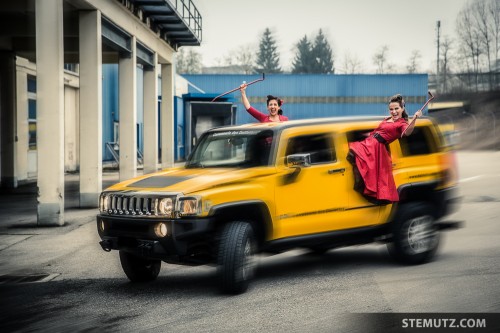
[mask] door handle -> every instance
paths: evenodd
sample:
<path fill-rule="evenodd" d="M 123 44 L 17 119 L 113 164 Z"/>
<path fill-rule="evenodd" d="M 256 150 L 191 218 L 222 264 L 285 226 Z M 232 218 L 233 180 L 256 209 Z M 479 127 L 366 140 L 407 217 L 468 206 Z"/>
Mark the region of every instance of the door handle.
<path fill-rule="evenodd" d="M 344 173 L 345 172 L 345 168 L 340 168 L 338 169 L 334 169 L 328 170 L 328 174 Z"/>

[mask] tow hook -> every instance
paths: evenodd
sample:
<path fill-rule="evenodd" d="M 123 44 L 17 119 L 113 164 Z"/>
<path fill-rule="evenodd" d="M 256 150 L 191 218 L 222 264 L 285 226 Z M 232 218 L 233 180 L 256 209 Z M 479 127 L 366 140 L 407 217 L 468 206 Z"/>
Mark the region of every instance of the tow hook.
<path fill-rule="evenodd" d="M 150 255 L 153 251 L 153 249 L 154 243 L 149 241 L 139 241 L 138 248 L 143 256 L 145 256 Z"/>
<path fill-rule="evenodd" d="M 99 242 L 99 243 L 104 251 L 109 252 L 111 251 L 112 247 L 112 242 L 109 240 L 103 240 Z"/>

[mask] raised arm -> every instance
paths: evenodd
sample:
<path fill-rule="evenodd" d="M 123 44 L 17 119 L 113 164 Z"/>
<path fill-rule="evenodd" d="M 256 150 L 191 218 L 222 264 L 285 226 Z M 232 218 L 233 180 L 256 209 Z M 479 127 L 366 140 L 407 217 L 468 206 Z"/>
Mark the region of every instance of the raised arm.
<path fill-rule="evenodd" d="M 241 94 L 242 102 L 246 110 L 248 110 L 251 106 L 246 95 L 246 91 L 247 85 L 248 84 L 244 83 L 240 85 L 240 90 Z"/>
<path fill-rule="evenodd" d="M 411 135 L 415 126 L 416 119 L 422 116 L 422 111 L 420 110 L 418 110 L 414 115 L 410 123 L 404 131 L 403 130 L 402 137 Z"/>

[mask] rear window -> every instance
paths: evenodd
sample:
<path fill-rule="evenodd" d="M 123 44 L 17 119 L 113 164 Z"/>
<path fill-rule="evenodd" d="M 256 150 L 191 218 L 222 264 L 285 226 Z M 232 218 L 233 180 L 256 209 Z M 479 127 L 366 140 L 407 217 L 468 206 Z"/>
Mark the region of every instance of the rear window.
<path fill-rule="evenodd" d="M 434 138 L 429 127 L 415 127 L 411 135 L 399 139 L 403 156 L 410 156 L 431 154 L 437 152 L 437 148 L 436 144 L 433 139 Z"/>

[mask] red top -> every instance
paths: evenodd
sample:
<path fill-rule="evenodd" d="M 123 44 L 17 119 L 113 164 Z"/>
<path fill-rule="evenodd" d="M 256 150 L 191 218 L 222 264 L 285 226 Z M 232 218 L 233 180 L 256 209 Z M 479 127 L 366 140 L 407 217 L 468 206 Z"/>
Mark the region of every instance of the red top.
<path fill-rule="evenodd" d="M 408 124 L 404 118 L 400 118 L 393 122 L 388 122 L 389 118 L 385 118 L 371 134 L 378 133 L 389 143 L 393 142 L 395 140 L 400 138 L 403 132 L 407 128 Z"/>
<path fill-rule="evenodd" d="M 349 145 L 350 150 L 355 154 L 356 165 L 364 182 L 364 186 L 363 194 L 380 200 L 386 200 L 392 202 L 399 201 L 398 192 L 393 177 L 391 156 L 387 149 L 385 144 L 381 143 L 374 138 L 372 134 L 377 133 L 389 143 L 399 138 L 408 125 L 405 119 L 401 118 L 393 122 L 388 122 L 388 118 L 381 122 L 375 130 L 371 132 L 369 137 L 362 141 L 352 142 Z"/>
<path fill-rule="evenodd" d="M 262 113 L 253 107 L 251 106 L 248 110 L 247 108 L 247 112 L 260 122 L 262 123 L 265 122 L 274 122 L 270 119 L 269 115 Z M 288 117 L 282 115 L 278 115 L 280 121 L 285 121 L 289 120 Z"/>

